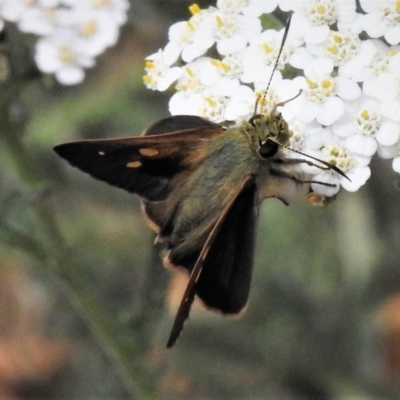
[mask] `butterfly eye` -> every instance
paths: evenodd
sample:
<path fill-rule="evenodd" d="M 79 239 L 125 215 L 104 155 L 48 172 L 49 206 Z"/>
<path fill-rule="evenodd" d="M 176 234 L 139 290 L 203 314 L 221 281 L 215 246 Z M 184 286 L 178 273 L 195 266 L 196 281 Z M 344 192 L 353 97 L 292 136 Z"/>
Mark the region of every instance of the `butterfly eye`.
<path fill-rule="evenodd" d="M 269 158 L 273 156 L 277 153 L 279 146 L 277 143 L 271 140 L 267 140 L 264 142 L 260 142 L 260 146 L 258 151 L 260 156 L 265 159 Z"/>

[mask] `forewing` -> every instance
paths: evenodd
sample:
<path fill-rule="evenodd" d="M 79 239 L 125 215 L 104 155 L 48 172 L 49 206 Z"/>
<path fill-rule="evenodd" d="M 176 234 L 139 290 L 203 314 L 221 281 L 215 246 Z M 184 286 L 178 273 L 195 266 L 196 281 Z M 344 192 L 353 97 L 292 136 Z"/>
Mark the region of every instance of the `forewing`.
<path fill-rule="evenodd" d="M 173 116 L 157 121 L 151 125 L 143 132 L 142 136 L 154 135 L 158 135 L 177 132 L 188 131 L 194 132 L 199 129 L 221 129 L 221 126 L 203 118 L 197 116 L 183 115 L 176 115 L 178 116 Z"/>
<path fill-rule="evenodd" d="M 209 307 L 227 314 L 239 313 L 247 304 L 251 281 L 255 240 L 255 232 L 258 208 L 257 201 L 257 188 L 253 177 L 248 177 L 237 190 L 231 194 L 231 199 L 222 211 L 198 255 L 190 254 L 187 259 L 187 263 L 195 259 L 195 262 L 168 341 L 167 347 L 172 347 L 180 335 L 184 324 L 189 315 L 195 294 Z M 168 257 L 168 263 L 174 263 L 173 248 Z M 186 268 L 191 269 L 186 264 Z"/>
<path fill-rule="evenodd" d="M 145 132 L 145 136 L 119 139 L 93 140 L 88 140 L 63 144 L 54 148 L 57 154 L 64 158 L 72 165 L 91 175 L 95 178 L 137 194 L 150 201 L 161 201 L 167 198 L 174 189 L 173 181 L 183 183 L 185 182 L 176 178 L 180 175 L 185 175 L 199 163 L 204 156 L 204 145 L 216 134 L 223 132 L 223 128 L 196 117 L 186 118 L 172 117 L 167 118 L 163 129 L 163 120 L 155 124 Z"/>
<path fill-rule="evenodd" d="M 170 185 L 177 188 L 165 201 L 154 202 L 143 199 L 142 204 L 142 211 L 148 223 L 152 229 L 164 235 L 168 235 L 173 227 L 168 225 L 173 219 L 173 215 L 181 199 L 186 193 L 187 188 L 182 187 L 191 173 L 190 168 L 182 172 L 177 177 L 170 180 Z M 149 127 L 143 134 L 144 136 L 163 135 L 170 133 L 183 132 L 187 136 L 192 135 L 196 136 L 199 132 L 203 132 L 211 131 L 213 135 L 223 132 L 223 128 L 217 124 L 197 116 L 180 115 L 166 118 L 156 122 Z M 205 152 L 201 155 L 206 156 Z M 204 145 L 204 139 L 200 139 L 202 140 Z"/>

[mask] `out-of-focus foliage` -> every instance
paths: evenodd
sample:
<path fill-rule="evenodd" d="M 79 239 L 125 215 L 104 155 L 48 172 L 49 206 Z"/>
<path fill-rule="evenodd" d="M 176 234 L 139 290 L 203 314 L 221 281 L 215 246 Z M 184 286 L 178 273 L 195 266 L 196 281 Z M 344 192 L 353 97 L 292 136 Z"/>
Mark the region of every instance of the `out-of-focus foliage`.
<path fill-rule="evenodd" d="M 137 135 L 150 123 L 167 115 L 167 97 L 145 90 L 141 84 L 143 57 L 164 45 L 169 23 L 185 16 L 189 1 L 132 1 L 129 23 L 124 28 L 118 45 L 101 56 L 95 69 L 89 70 L 85 82 L 78 87 L 66 88 L 32 71 L 27 39 L 7 25 L 0 57 L 12 74 L 0 83 L 0 289 L 0 397 L 5 399 L 32 398 L 39 395 L 43 398 L 162 398 L 381 399 L 398 399 L 400 394 L 400 245 L 399 177 L 381 160 L 373 169 L 376 174 L 358 194 L 343 194 L 325 209 L 302 204 L 285 205 L 271 200 L 263 205 L 260 218 L 253 290 L 246 314 L 240 319 L 223 318 L 196 304 L 178 345 L 170 351 L 164 347 L 184 284 L 180 277 L 174 277 L 162 267 L 158 249 L 152 246 L 153 237 L 141 217 L 138 199 L 90 178 L 68 166 L 51 151 L 54 145 L 71 140 Z"/>

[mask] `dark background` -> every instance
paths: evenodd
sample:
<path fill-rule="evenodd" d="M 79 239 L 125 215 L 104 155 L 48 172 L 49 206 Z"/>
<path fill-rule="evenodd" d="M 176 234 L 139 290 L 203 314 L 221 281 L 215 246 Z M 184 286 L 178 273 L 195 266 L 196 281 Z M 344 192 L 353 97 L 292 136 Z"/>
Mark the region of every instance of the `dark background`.
<path fill-rule="evenodd" d="M 254 279 L 250 301 L 246 314 L 236 320 L 208 312 L 196 303 L 178 345 L 170 351 L 164 347 L 186 281 L 163 269 L 160 257 L 161 248 L 153 247 L 154 234 L 144 224 L 137 198 L 93 179 L 68 166 L 51 151 L 54 145 L 71 140 L 137 135 L 152 122 L 168 115 L 168 93 L 151 92 L 142 85 L 144 58 L 166 45 L 168 25 L 189 18 L 188 1 L 132 1 L 128 23 L 123 27 L 119 43 L 99 57 L 95 68 L 88 70 L 84 83 L 74 87 L 61 87 L 52 78 L 39 75 L 32 62 L 34 38 L 21 34 L 10 24 L 3 33 L 0 58 L 0 399 L 148 399 L 398 399 L 400 395 L 400 190 L 400 177 L 392 171 L 390 161 L 375 159 L 372 164 L 372 177 L 361 190 L 354 194 L 342 192 L 327 208 L 316 208 L 306 204 L 285 205 L 273 200 L 264 203 L 260 215 Z M 213 2 L 200 2 L 202 9 Z"/>

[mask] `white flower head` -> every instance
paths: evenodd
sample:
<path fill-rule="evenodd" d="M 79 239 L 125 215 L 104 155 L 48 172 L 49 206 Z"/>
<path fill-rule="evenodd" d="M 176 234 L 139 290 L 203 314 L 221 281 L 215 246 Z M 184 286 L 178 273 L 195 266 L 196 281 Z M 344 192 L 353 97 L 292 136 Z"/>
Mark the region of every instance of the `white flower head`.
<path fill-rule="evenodd" d="M 120 27 L 127 19 L 128 0 L 1 0 L 0 5 L 0 14 L 5 20 L 15 23 L 22 32 L 34 34 L 41 37 L 36 45 L 35 61 L 40 71 L 47 73 L 55 73 L 57 80 L 63 84 L 76 84 L 82 82 L 84 75 L 84 69 L 93 66 L 95 62 L 94 58 L 101 54 L 104 50 L 117 42 Z"/>
<path fill-rule="evenodd" d="M 46 73 L 54 73 L 59 82 L 66 85 L 72 85 L 82 82 L 84 78 L 84 68 L 92 67 L 95 64 L 94 59 L 85 52 L 80 45 L 80 39 L 75 32 L 68 30 L 59 30 L 56 34 L 40 39 L 36 45 L 35 60 L 40 70 Z"/>
<path fill-rule="evenodd" d="M 193 16 L 187 21 L 178 22 L 172 25 L 169 29 L 169 42 L 165 50 L 167 53 L 172 52 L 177 59 L 181 55 L 183 61 L 189 62 L 202 55 L 213 45 L 215 41 L 210 31 L 210 21 L 216 10 L 212 8 L 204 10 L 200 9 L 195 3 L 189 9 Z"/>
<path fill-rule="evenodd" d="M 302 83 L 303 93 L 296 102 L 301 102 L 297 115 L 300 120 L 305 123 L 310 122 L 315 118 L 321 124 L 326 126 L 330 125 L 343 115 L 345 110 L 344 100 L 356 100 L 362 92 L 356 83 L 347 78 L 341 77 L 334 77 L 332 74 L 334 65 L 332 60 L 326 57 L 322 57 L 312 61 L 304 70 L 305 78 L 300 77 L 296 79 Z"/>
<path fill-rule="evenodd" d="M 400 156 L 398 156 L 394 158 L 392 163 L 392 167 L 395 172 L 400 173 Z"/>
<path fill-rule="evenodd" d="M 18 22 L 22 19 L 27 18 L 34 18 L 35 16 L 30 13 L 34 10 L 38 10 L 38 11 L 55 8 L 60 5 L 60 0 L 33 0 L 35 1 L 27 0 L 3 0 L 1 10 L 3 18 L 8 21 L 14 22 Z"/>
<path fill-rule="evenodd" d="M 143 80 L 145 84 L 148 88 L 153 90 L 164 91 L 168 89 L 172 83 L 176 81 L 180 77 L 182 73 L 182 69 L 179 67 L 170 67 L 171 64 L 166 58 L 161 48 L 158 52 L 146 58 L 145 69 L 146 75 L 143 76 Z"/>
<path fill-rule="evenodd" d="M 318 57 L 324 56 L 331 58 L 338 70 L 339 76 L 352 77 L 358 74 L 366 67 L 370 65 L 372 59 L 377 51 L 376 47 L 371 40 L 361 40 L 358 34 L 351 32 L 347 29 L 343 29 L 338 31 L 330 31 L 327 39 L 322 43 L 315 45 L 310 44 L 306 47 L 312 55 Z"/>
<path fill-rule="evenodd" d="M 291 10 L 294 12 L 293 19 L 293 24 L 297 32 L 301 32 L 306 43 L 315 44 L 321 43 L 326 40 L 329 34 L 329 27 L 336 22 L 348 23 L 352 21 L 356 18 L 356 4 L 354 0 L 280 0 L 280 7 L 285 11 Z"/>
<path fill-rule="evenodd" d="M 63 26 L 75 31 L 80 40 L 80 45 L 88 55 L 94 57 L 99 55 L 107 48 L 116 44 L 119 33 L 119 27 L 115 20 L 107 12 L 98 10 L 90 7 L 83 7 L 83 2 L 82 5 L 76 8 L 62 14 L 62 22 Z"/>
<path fill-rule="evenodd" d="M 369 167 L 370 157 L 363 157 L 352 153 L 343 142 L 342 140 L 335 136 L 329 128 L 324 130 L 323 141 L 323 147 L 319 151 L 310 153 L 315 157 L 327 162 L 339 168 L 346 176 L 340 175 L 333 169 L 321 169 L 313 167 L 302 166 L 306 171 L 314 174 L 312 179 L 318 182 L 324 182 L 330 186 L 314 183 L 310 186 L 315 193 L 327 196 L 332 196 L 339 192 L 341 186 L 348 191 L 353 192 L 358 190 L 369 179 L 371 172 Z"/>
<path fill-rule="evenodd" d="M 399 140 L 400 134 L 400 124 L 390 120 L 383 115 L 381 111 L 381 107 L 379 102 L 367 96 L 362 96 L 358 102 L 356 107 L 349 107 L 345 115 L 335 122 L 332 127 L 333 131 L 336 135 L 345 139 L 346 146 L 355 154 L 369 157 L 375 154 L 379 145 L 386 146 L 391 146 Z"/>
<path fill-rule="evenodd" d="M 392 0 L 360 0 L 361 6 L 366 13 L 362 19 L 362 26 L 371 38 L 384 37 L 389 44 L 394 45 L 400 43 L 400 5 L 398 1 Z"/>
<path fill-rule="evenodd" d="M 298 46 L 298 42 L 293 43 L 293 39 L 289 36 L 283 48 L 281 50 L 282 39 L 284 30 L 278 31 L 270 29 L 271 30 L 266 30 L 257 35 L 255 35 L 248 47 L 243 52 L 243 74 L 241 78 L 242 81 L 248 83 L 254 82 L 260 79 L 260 76 L 270 76 L 275 65 L 278 59 L 277 69 L 280 70 L 284 69 L 291 55 L 292 49 Z M 279 59 L 278 58 L 279 51 L 281 53 Z"/>
<path fill-rule="evenodd" d="M 356 192 L 368 179 L 371 172 L 369 166 L 371 157 L 375 155 L 393 159 L 394 170 L 400 169 L 400 45 L 389 47 L 377 39 L 366 39 L 363 35 L 363 17 L 356 13 L 356 0 L 217 0 L 217 6 L 202 10 L 196 4 L 190 7 L 192 17 L 187 21 L 173 25 L 170 30 L 169 41 L 165 48 L 147 59 L 145 83 L 153 89 L 163 90 L 176 80 L 176 91 L 169 104 L 171 114 L 198 115 L 218 123 L 239 123 L 250 118 L 255 114 L 269 115 L 277 110 L 288 124 L 290 133 L 288 147 L 296 151 L 283 151 L 287 158 L 304 158 L 299 167 L 314 182 L 309 189 L 318 197 L 334 196 L 341 188 Z M 284 11 L 293 11 L 289 33 L 285 30 L 262 29 L 258 17 L 275 9 L 277 5 Z M 326 165 L 307 161 L 307 154 L 335 166 L 330 168 Z M 282 39 L 285 31 L 285 43 L 282 49 Z M 301 72 L 286 67 L 287 63 Z"/>
<path fill-rule="evenodd" d="M 18 27 L 22 32 L 31 33 L 42 36 L 48 35 L 53 33 L 58 27 L 60 23 L 61 17 L 65 10 L 55 7 L 29 7 L 20 15 L 18 23 Z"/>
<path fill-rule="evenodd" d="M 226 55 L 239 52 L 245 49 L 250 39 L 254 37 L 254 35 L 261 32 L 261 22 L 259 18 L 237 14 L 225 13 L 217 11 L 209 21 L 209 27 L 214 37 L 219 54 Z"/>

